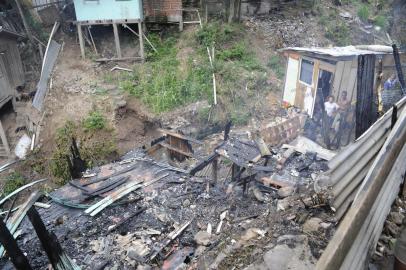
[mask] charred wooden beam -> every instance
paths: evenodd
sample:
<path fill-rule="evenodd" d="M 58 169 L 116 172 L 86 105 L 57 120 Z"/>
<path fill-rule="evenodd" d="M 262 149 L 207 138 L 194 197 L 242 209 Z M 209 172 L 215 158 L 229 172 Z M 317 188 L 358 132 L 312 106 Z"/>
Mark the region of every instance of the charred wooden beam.
<path fill-rule="evenodd" d="M 231 129 L 232 123 L 232 121 L 231 121 L 227 122 L 227 123 L 224 130 L 224 141 L 227 141 L 229 138 L 229 134 Z"/>
<path fill-rule="evenodd" d="M 393 54 L 395 62 L 395 66 L 397 71 L 398 77 L 402 90 L 403 94 L 406 95 L 406 85 L 403 74 L 400 59 L 399 52 L 397 47 L 396 44 L 393 44 L 392 46 L 393 50 Z"/>
<path fill-rule="evenodd" d="M 159 145 L 168 149 L 169 150 L 177 153 L 187 157 L 193 158 L 195 156 L 191 153 L 189 153 L 177 148 L 170 145 L 166 143 L 160 142 Z"/>
<path fill-rule="evenodd" d="M 52 265 L 55 270 L 70 269 L 80 269 L 66 254 L 62 248 L 55 234 L 51 232 L 48 232 L 40 216 L 35 207 L 31 207 L 28 211 L 27 214 L 41 243 L 41 244 L 45 251 Z"/>
<path fill-rule="evenodd" d="M 219 156 L 219 154 L 215 152 L 203 160 L 197 163 L 194 167 L 190 169 L 189 173 L 190 175 L 194 175 L 198 172 L 200 171 L 208 165 L 215 159 Z"/>
<path fill-rule="evenodd" d="M 397 120 L 397 115 L 398 109 L 396 105 L 393 105 L 392 115 L 391 122 L 391 129 L 393 128 Z"/>
<path fill-rule="evenodd" d="M 109 233 L 110 232 L 115 230 L 125 223 L 126 222 L 145 211 L 148 208 L 144 207 L 141 207 L 129 216 L 126 218 L 124 218 L 121 220 L 116 224 L 108 228 Z"/>
<path fill-rule="evenodd" d="M 86 186 L 103 181 L 109 179 L 109 178 L 117 176 L 128 172 L 133 170 L 139 166 L 139 164 L 134 164 L 130 166 L 114 173 L 108 176 L 104 176 L 96 178 L 85 183 L 83 186 Z M 70 181 L 76 183 L 78 182 L 72 181 Z"/>
<path fill-rule="evenodd" d="M 18 246 L 16 241 L 13 236 L 8 229 L 6 225 L 3 221 L 4 220 L 0 219 L 0 242 L 3 246 L 7 252 L 13 264 L 16 268 L 17 269 L 26 270 L 30 270 L 32 269 L 27 258 L 26 257 L 23 253 Z"/>
<path fill-rule="evenodd" d="M 129 177 L 130 176 L 124 176 L 126 177 L 121 177 L 116 180 L 112 182 L 102 186 L 94 190 L 92 190 L 88 192 L 86 192 L 86 195 L 93 196 L 97 196 L 107 192 L 121 185 L 127 181 Z"/>
<path fill-rule="evenodd" d="M 357 92 L 356 115 L 356 138 L 360 137 L 377 119 L 377 107 L 374 101 L 374 94 L 373 87 L 375 71 L 375 63 L 376 55 L 359 55 L 358 58 L 357 85 Z"/>
<path fill-rule="evenodd" d="M 184 140 L 192 142 L 198 144 L 202 144 L 204 143 L 200 141 L 185 135 L 169 130 L 163 129 L 158 129 L 161 133 L 178 138 Z"/>

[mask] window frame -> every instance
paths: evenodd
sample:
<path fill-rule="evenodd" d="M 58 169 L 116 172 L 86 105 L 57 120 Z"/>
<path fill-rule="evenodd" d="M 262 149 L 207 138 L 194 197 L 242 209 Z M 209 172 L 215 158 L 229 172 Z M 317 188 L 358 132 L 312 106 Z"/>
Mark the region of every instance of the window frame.
<path fill-rule="evenodd" d="M 303 84 L 310 87 L 313 87 L 314 82 L 314 78 L 315 66 L 315 61 L 305 57 L 301 57 L 300 62 L 300 67 L 299 72 L 298 81 Z M 306 82 L 301 80 L 302 68 L 302 63 L 304 59 L 306 61 L 312 63 L 312 71 L 311 80 L 311 84 L 309 84 Z"/>

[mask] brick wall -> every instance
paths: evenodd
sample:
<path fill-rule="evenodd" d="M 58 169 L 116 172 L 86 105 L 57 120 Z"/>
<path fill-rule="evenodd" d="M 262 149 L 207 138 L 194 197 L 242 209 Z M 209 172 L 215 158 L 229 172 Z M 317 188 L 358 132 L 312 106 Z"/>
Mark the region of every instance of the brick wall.
<path fill-rule="evenodd" d="M 146 21 L 161 22 L 180 22 L 182 15 L 181 8 L 182 10 L 182 0 L 144 0 L 143 3 L 144 9 L 144 13 Z"/>

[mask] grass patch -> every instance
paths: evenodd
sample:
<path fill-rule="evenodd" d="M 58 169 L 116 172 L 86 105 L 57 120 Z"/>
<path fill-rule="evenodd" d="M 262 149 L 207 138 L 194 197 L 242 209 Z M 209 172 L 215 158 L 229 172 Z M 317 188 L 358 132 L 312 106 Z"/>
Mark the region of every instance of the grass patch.
<path fill-rule="evenodd" d="M 13 172 L 7 176 L 5 180 L 5 184 L 3 188 L 3 194 L 6 195 L 7 195 L 24 185 L 26 184 L 26 179 L 18 172 Z"/>
<path fill-rule="evenodd" d="M 285 66 L 284 66 L 280 56 L 278 55 L 275 55 L 271 56 L 268 62 L 268 67 L 272 69 L 275 73 L 278 78 L 282 80 L 284 78 L 285 74 Z"/>
<path fill-rule="evenodd" d="M 381 15 L 377 15 L 379 16 L 376 16 L 374 20 L 374 24 L 380 27 L 384 30 L 388 29 L 389 23 L 386 16 Z"/>
<path fill-rule="evenodd" d="M 177 39 L 173 37 L 161 40 L 157 36 L 153 35 L 151 39 L 158 52 L 148 51 L 148 57 L 149 61 L 142 66 L 136 68 L 134 72 L 129 74 L 125 80 L 119 86 L 124 90 L 139 98 L 155 112 L 159 113 L 170 110 L 187 103 L 211 97 L 211 69 L 207 60 L 201 57 L 195 57 L 189 56 L 185 63 L 181 63 L 178 59 L 179 48 L 177 46 Z"/>
<path fill-rule="evenodd" d="M 370 14 L 370 9 L 368 5 L 366 4 L 360 4 L 357 10 L 357 14 L 360 19 L 365 22 L 368 21 Z"/>
<path fill-rule="evenodd" d="M 98 111 L 91 111 L 88 116 L 84 119 L 83 124 L 85 131 L 93 131 L 103 129 L 106 127 L 106 122 L 107 122 L 104 116 Z"/>
<path fill-rule="evenodd" d="M 335 45 L 341 46 L 345 46 L 350 44 L 350 29 L 348 25 L 347 25 L 345 21 L 341 20 L 336 11 L 334 11 L 319 17 L 319 24 L 323 26 L 325 31 L 325 37 L 329 39 L 335 43 Z"/>

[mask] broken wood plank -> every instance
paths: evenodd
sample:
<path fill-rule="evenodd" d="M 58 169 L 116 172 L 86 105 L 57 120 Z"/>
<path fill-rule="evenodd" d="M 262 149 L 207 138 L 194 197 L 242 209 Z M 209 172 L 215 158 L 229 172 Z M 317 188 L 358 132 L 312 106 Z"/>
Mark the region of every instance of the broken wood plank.
<path fill-rule="evenodd" d="M 168 234 L 168 236 L 161 242 L 156 245 L 154 249 L 155 249 L 153 253 L 151 254 L 149 259 L 150 261 L 154 259 L 159 253 L 175 239 L 189 226 L 194 219 L 194 218 L 189 221 L 185 223 L 179 229 L 175 230 Z"/>
<path fill-rule="evenodd" d="M 16 238 L 16 233 L 17 229 L 21 223 L 25 216 L 27 212 L 38 199 L 40 197 L 40 193 L 37 191 L 33 192 L 30 196 L 14 215 L 10 218 L 9 222 L 7 222 L 7 227 L 12 235 Z M 0 245 L 0 259 L 4 254 L 4 247 Z"/>
<path fill-rule="evenodd" d="M 166 143 L 162 142 L 160 142 L 159 145 L 161 145 L 161 146 L 166 148 L 170 150 L 178 153 L 187 157 L 194 158 L 194 155 L 191 153 L 186 152 L 170 145 Z"/>
<path fill-rule="evenodd" d="M 117 66 L 114 67 L 109 70 L 112 71 L 117 70 L 121 70 L 131 72 L 134 70 L 130 69 Z"/>
<path fill-rule="evenodd" d="M 94 216 L 101 212 L 104 209 L 116 201 L 127 195 L 132 192 L 140 188 L 145 187 L 154 183 L 168 176 L 170 174 L 167 174 L 160 176 L 148 182 L 143 183 L 142 181 L 140 182 L 131 182 L 128 184 L 118 189 L 108 196 L 104 198 L 104 199 L 96 203 L 85 210 L 85 213 L 90 214 L 90 216 Z"/>
<path fill-rule="evenodd" d="M 291 143 L 293 144 L 284 144 L 283 143 L 282 148 L 289 148 L 293 149 L 298 152 L 305 154 L 308 152 L 313 152 L 317 153 L 318 157 L 319 157 L 328 161 L 332 159 L 336 154 L 336 152 L 326 149 L 306 137 L 300 136 Z"/>
<path fill-rule="evenodd" d="M 160 128 L 160 129 L 157 130 L 163 134 L 164 134 L 179 138 L 180 139 L 186 140 L 197 144 L 202 144 L 204 143 L 198 140 L 182 134 L 172 131 Z"/>
<path fill-rule="evenodd" d="M 139 166 L 140 165 L 136 163 L 119 171 L 115 172 L 108 176 L 99 177 L 95 179 L 89 181 L 83 184 L 82 186 L 86 186 L 103 181 L 109 179 L 109 178 L 117 176 L 128 172 L 133 170 Z M 79 183 L 76 181 L 74 182 L 77 184 Z M 72 180 L 71 182 L 73 182 Z M 80 185 L 80 182 L 79 184 Z"/>
<path fill-rule="evenodd" d="M 144 59 L 140 57 L 114 57 L 116 58 L 112 57 L 114 58 L 100 58 L 93 61 L 99 62 L 103 62 L 116 61 L 123 61 L 134 60 L 138 60 L 142 61 Z"/>
<path fill-rule="evenodd" d="M 293 186 L 293 184 L 288 182 L 282 181 L 275 179 L 271 176 L 272 177 L 264 177 L 261 179 L 264 185 L 267 186 L 273 186 L 277 188 L 279 188 Z"/>
<path fill-rule="evenodd" d="M 55 270 L 67 270 L 65 269 L 74 270 L 80 270 L 81 268 L 74 263 L 63 250 L 55 234 L 48 232 L 40 216 L 35 207 L 31 207 L 27 214 L 41 243 L 52 265 Z"/>
<path fill-rule="evenodd" d="M 119 223 L 113 225 L 108 228 L 108 232 L 111 232 L 115 230 L 123 224 L 131 219 L 136 216 L 143 212 L 148 208 L 145 207 L 141 207 L 129 216 L 125 218 L 124 218 L 118 222 Z"/>
<path fill-rule="evenodd" d="M 4 247 L 8 254 L 13 264 L 16 268 L 17 269 L 26 270 L 30 270 L 32 269 L 27 258 L 26 257 L 18 246 L 16 241 L 13 236 L 8 229 L 6 225 L 3 221 L 4 220 L 0 219 L 0 242 Z"/>
<path fill-rule="evenodd" d="M 254 140 L 254 141 L 258 148 L 260 152 L 262 157 L 267 157 L 272 155 L 271 152 L 265 142 L 262 137 L 258 136 L 256 136 Z"/>
<path fill-rule="evenodd" d="M 202 160 L 196 164 L 193 168 L 190 169 L 189 173 L 190 175 L 194 175 L 198 172 L 200 171 L 208 165 L 216 158 L 220 155 L 219 154 L 215 152 L 209 156 L 203 160 Z"/>
<path fill-rule="evenodd" d="M 126 182 L 129 178 L 129 176 L 125 176 L 127 177 L 122 177 L 117 179 L 116 181 L 109 183 L 94 190 L 90 190 L 89 192 L 84 192 L 87 194 L 85 195 L 94 196 L 100 195 L 109 191 L 110 191 Z"/>
<path fill-rule="evenodd" d="M 101 200 L 85 210 L 85 213 L 91 215 L 89 216 L 94 216 L 101 212 L 104 209 L 110 205 L 114 202 L 121 198 L 138 189 L 142 187 L 141 184 L 143 182 L 132 182 L 115 191 L 110 195 Z"/>

